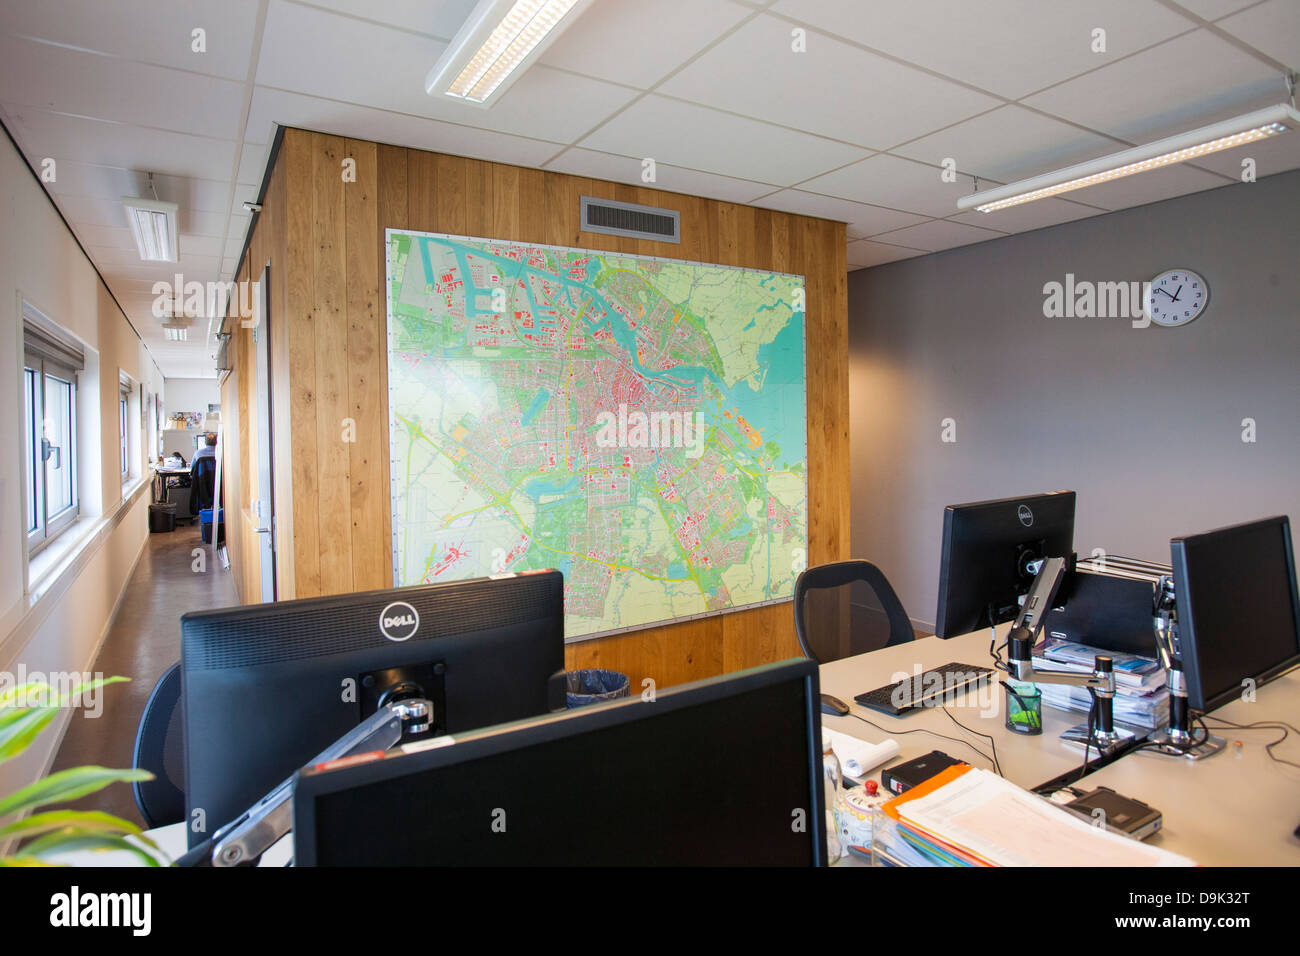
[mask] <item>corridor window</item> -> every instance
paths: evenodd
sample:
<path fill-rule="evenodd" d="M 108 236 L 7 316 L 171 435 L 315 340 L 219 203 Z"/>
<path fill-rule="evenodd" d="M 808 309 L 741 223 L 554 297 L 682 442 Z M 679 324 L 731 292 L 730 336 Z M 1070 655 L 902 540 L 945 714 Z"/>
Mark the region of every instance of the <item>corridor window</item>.
<path fill-rule="evenodd" d="M 119 420 L 119 453 L 121 478 L 123 482 L 129 481 L 130 475 L 129 424 L 130 423 L 129 412 L 130 386 L 124 382 L 120 385 L 118 414 Z"/>
<path fill-rule="evenodd" d="M 26 512 L 29 553 L 37 552 L 75 521 L 79 514 L 76 435 L 77 372 L 85 366 L 80 347 L 67 338 L 29 317 L 25 306 L 23 387 L 24 405 Z"/>

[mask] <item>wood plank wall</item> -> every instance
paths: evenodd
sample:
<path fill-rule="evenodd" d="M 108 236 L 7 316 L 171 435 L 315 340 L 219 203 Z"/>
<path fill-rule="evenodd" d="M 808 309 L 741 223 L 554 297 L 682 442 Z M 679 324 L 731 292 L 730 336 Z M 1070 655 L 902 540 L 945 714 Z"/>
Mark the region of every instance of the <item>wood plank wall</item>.
<path fill-rule="evenodd" d="M 280 189 L 279 214 L 262 210 L 249 251 L 257 274 L 269 255 L 274 283 L 286 293 L 272 317 L 275 393 L 287 414 L 288 439 L 276 432 L 277 507 L 280 511 L 280 595 L 302 597 L 392 586 L 383 229 L 398 228 L 596 249 L 802 274 L 806 277 L 810 563 L 821 563 L 849 557 L 849 475 L 845 227 L 839 223 L 644 188 L 291 129 L 284 136 L 267 198 Z M 665 686 L 798 655 L 790 606 L 781 604 L 569 645 L 568 667 L 606 666 L 628 673 L 637 689 L 645 677 Z M 676 209 L 681 213 L 681 245 L 580 232 L 579 197 L 583 195 Z M 246 381 L 252 349 L 238 352 L 234 379 Z M 281 470 L 291 479 L 291 500 L 280 500 Z M 343 160 L 355 160 L 356 182 L 344 182 Z M 356 441 L 344 441 L 351 420 Z M 244 600 L 256 600 L 255 592 L 241 591 Z"/>

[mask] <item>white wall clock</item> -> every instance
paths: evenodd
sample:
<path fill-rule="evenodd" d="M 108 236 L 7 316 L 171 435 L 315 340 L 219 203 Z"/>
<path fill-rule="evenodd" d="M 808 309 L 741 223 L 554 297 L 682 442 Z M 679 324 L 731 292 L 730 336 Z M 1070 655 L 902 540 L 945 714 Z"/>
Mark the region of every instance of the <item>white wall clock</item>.
<path fill-rule="evenodd" d="M 1204 279 L 1197 273 L 1184 269 L 1173 269 L 1165 272 L 1153 279 L 1145 296 L 1144 309 L 1152 322 L 1165 327 L 1176 327 L 1188 324 L 1200 315 L 1208 304 L 1209 288 Z"/>

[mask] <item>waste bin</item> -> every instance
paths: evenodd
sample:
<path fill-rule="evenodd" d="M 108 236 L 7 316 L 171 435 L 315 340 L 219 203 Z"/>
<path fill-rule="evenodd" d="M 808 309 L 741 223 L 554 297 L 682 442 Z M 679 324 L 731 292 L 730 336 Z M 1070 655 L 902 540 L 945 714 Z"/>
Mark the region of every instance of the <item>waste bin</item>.
<path fill-rule="evenodd" d="M 158 503 L 149 505 L 149 529 L 151 533 L 163 533 L 175 531 L 175 505 L 167 503 Z"/>
<path fill-rule="evenodd" d="M 630 692 L 630 681 L 627 675 L 615 671 L 592 668 L 566 672 L 566 707 L 570 709 L 604 701 L 629 696 Z"/>

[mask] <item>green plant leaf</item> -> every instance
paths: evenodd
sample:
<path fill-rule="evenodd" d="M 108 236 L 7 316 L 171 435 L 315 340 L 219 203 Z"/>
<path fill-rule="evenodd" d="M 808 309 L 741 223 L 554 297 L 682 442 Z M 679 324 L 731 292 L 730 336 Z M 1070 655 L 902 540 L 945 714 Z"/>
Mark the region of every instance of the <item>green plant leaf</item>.
<path fill-rule="evenodd" d="M 0 867 L 52 867 L 56 865 L 41 860 L 35 857 L 24 855 L 15 855 L 13 856 L 0 856 Z"/>
<path fill-rule="evenodd" d="M 0 840 L 12 836 L 29 838 L 66 827 L 74 827 L 80 831 L 127 835 L 134 837 L 136 841 L 163 854 L 162 849 L 135 824 L 128 820 L 100 811 L 85 811 L 65 809 L 33 814 L 0 828 Z"/>
<path fill-rule="evenodd" d="M 103 678 L 94 678 L 87 682 L 75 684 L 63 698 L 56 694 L 52 694 L 51 703 L 57 706 L 61 706 L 68 702 L 80 698 L 87 690 L 98 689 L 111 684 L 130 682 L 130 678 L 119 676 Z"/>
<path fill-rule="evenodd" d="M 49 724 L 57 714 L 57 708 L 49 707 L 19 710 L 15 719 L 0 725 L 0 763 L 22 753 Z"/>
<path fill-rule="evenodd" d="M 84 831 L 140 835 L 143 831 L 135 824 L 122 818 L 100 811 L 56 810 L 30 815 L 0 828 L 0 839 L 15 836 L 30 838 L 44 833 L 72 826 Z"/>
<path fill-rule="evenodd" d="M 142 770 L 114 770 L 96 766 L 85 766 L 57 772 L 24 787 L 0 800 L 0 817 L 54 803 L 74 800 L 95 792 L 115 782 L 133 782 L 153 779 L 152 774 Z"/>
<path fill-rule="evenodd" d="M 70 827 L 43 836 L 24 845 L 22 849 L 23 854 L 45 860 L 50 856 L 86 850 L 100 852 L 113 850 L 130 852 L 142 860 L 146 865 L 156 867 L 160 865 L 159 861 L 146 851 L 123 837 L 100 833 L 89 833 Z"/>
<path fill-rule="evenodd" d="M 118 676 L 103 678 L 96 678 L 73 685 L 65 695 L 59 695 L 51 685 L 44 681 L 30 682 L 16 686 L 0 693 L 0 724 L 6 719 L 6 711 L 16 707 L 20 709 L 50 707 L 58 707 L 83 695 L 88 690 L 97 689 L 110 684 L 129 682 L 130 678 Z M 34 696 L 40 698 L 36 703 L 30 699 Z"/>
<path fill-rule="evenodd" d="M 19 700 L 27 700 L 34 691 L 48 690 L 49 685 L 43 682 L 28 682 L 21 685 L 17 685 L 0 694 L 0 716 L 4 714 L 4 709 L 16 707 Z M 30 706 L 23 703 L 22 707 Z"/>

